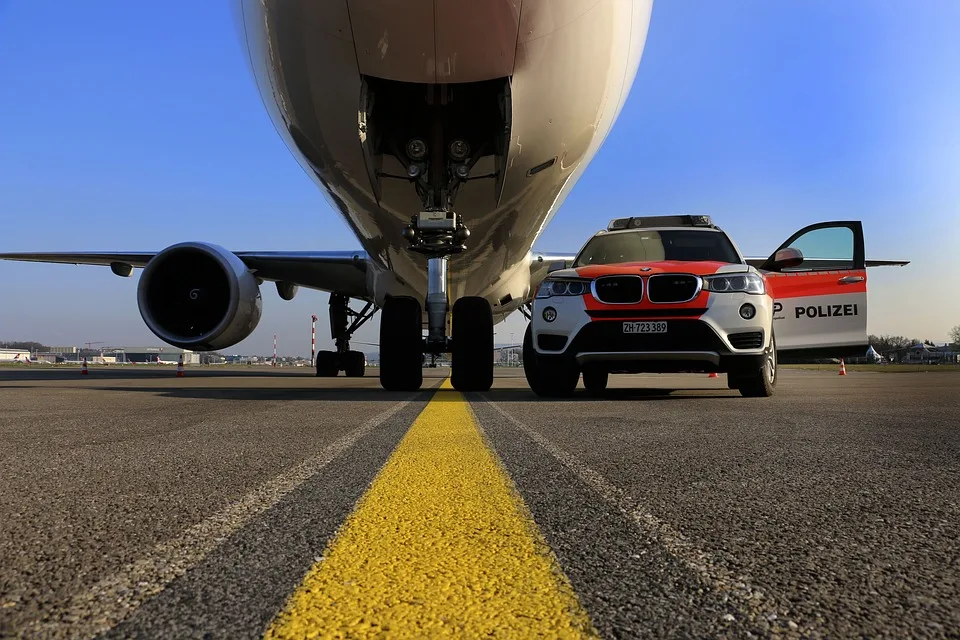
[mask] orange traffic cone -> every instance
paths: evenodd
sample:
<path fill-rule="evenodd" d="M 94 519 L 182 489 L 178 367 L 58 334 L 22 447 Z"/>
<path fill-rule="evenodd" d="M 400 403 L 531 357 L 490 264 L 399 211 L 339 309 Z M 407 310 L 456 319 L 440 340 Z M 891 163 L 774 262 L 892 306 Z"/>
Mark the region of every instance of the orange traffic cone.
<path fill-rule="evenodd" d="M 88 366 L 86 358 L 84 358 L 82 363 L 81 374 L 84 375 L 89 375 L 88 372 Z"/>
<path fill-rule="evenodd" d="M 839 375 L 841 376 L 845 376 L 847 375 L 845 367 L 844 361 L 845 360 L 841 359 L 840 364 L 840 368 Z"/>
<path fill-rule="evenodd" d="M 179 377 L 184 377 L 185 375 L 183 357 L 181 354 L 177 367 L 177 371 L 176 376 Z"/>
<path fill-rule="evenodd" d="M 711 372 L 708 376 L 708 378 L 718 378 L 718 374 L 715 372 Z"/>

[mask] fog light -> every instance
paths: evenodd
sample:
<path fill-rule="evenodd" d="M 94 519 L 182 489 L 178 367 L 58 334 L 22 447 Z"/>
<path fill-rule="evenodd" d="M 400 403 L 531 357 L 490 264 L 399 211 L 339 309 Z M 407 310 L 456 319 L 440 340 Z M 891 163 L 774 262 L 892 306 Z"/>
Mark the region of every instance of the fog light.
<path fill-rule="evenodd" d="M 749 320 L 755 317 L 756 313 L 756 309 L 752 304 L 746 303 L 741 306 L 739 312 L 743 319 Z"/>
<path fill-rule="evenodd" d="M 543 310 L 542 315 L 543 319 L 547 322 L 553 322 L 557 317 L 557 312 L 555 308 L 551 307 L 547 307 Z"/>

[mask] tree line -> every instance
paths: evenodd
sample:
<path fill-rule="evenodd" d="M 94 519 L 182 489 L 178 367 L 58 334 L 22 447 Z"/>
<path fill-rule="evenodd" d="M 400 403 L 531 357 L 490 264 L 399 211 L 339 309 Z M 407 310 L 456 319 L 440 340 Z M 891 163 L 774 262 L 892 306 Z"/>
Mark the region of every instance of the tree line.
<path fill-rule="evenodd" d="M 18 349 L 31 352 L 44 352 L 49 351 L 50 347 L 37 342 L 25 341 L 0 341 L 0 348 L 7 349 Z"/>

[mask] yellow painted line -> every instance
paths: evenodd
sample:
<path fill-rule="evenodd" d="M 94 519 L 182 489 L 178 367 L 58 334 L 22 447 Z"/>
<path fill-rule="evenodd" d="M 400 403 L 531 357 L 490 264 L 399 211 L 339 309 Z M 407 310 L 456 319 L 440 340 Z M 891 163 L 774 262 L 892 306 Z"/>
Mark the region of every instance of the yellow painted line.
<path fill-rule="evenodd" d="M 598 637 L 590 621 L 495 454 L 486 446 L 467 403 L 446 381 L 412 426 L 318 562 L 310 571 L 265 634 L 267 638 L 364 637 L 418 638 L 425 637 L 538 637 L 563 638 Z"/>

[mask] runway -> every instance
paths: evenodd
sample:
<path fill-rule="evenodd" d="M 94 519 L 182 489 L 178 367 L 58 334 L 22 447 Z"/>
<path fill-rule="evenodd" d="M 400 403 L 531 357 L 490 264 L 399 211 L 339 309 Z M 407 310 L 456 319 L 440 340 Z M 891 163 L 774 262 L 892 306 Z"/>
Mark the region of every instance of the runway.
<path fill-rule="evenodd" d="M 677 638 L 700 637 L 955 637 L 960 629 L 960 373 L 849 373 L 782 370 L 776 397 L 748 400 L 707 376 L 613 376 L 606 396 L 544 402 L 530 392 L 519 370 L 500 369 L 491 392 L 463 396 L 449 388 L 446 369 L 425 370 L 424 389 L 413 394 L 383 392 L 375 377 L 319 379 L 302 369 L 190 369 L 178 379 L 171 368 L 107 369 L 0 368 L 0 638 L 83 638 L 436 637 L 532 637 Z"/>

